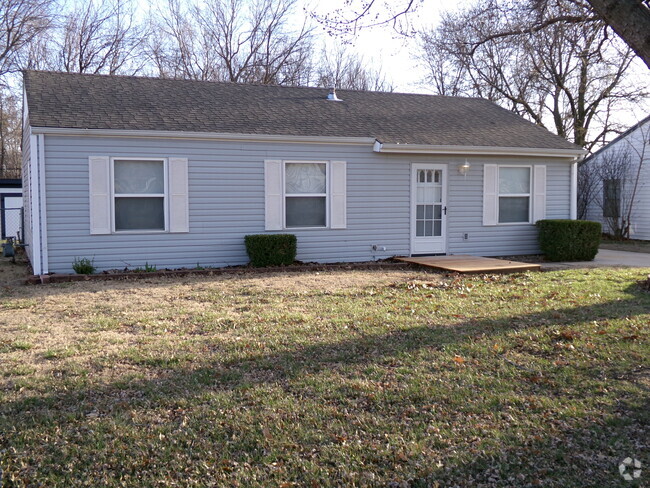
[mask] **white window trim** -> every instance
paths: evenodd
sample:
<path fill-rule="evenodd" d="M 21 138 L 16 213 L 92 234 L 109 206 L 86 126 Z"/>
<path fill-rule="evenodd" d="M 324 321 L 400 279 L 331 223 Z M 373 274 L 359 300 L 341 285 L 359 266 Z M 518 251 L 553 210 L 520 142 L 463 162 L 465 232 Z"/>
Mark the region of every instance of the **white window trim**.
<path fill-rule="evenodd" d="M 533 177 L 534 179 L 533 165 L 501 164 L 497 165 L 496 191 L 497 213 L 496 212 L 497 224 L 499 226 L 511 226 L 532 224 L 533 216 Z M 500 176 L 501 168 L 528 168 L 529 172 L 529 192 L 526 194 L 501 194 L 499 188 Z M 528 220 L 519 222 L 499 222 L 500 208 L 500 198 L 505 198 L 524 197 L 528 197 Z"/>
<path fill-rule="evenodd" d="M 316 160 L 282 160 L 282 217 L 283 229 L 292 230 L 303 230 L 330 229 L 330 211 L 331 189 L 331 174 L 330 161 Z M 308 193 L 304 194 L 292 193 L 287 194 L 286 189 L 286 164 L 325 164 L 326 172 L 326 190 L 325 194 L 319 193 Z M 286 223 L 286 201 L 287 197 L 322 197 L 325 196 L 325 207 L 326 211 L 325 222 L 325 226 L 315 226 L 289 227 Z"/>
<path fill-rule="evenodd" d="M 170 197 L 169 192 L 168 158 L 152 157 L 141 157 L 118 156 L 110 158 L 110 199 L 111 229 L 113 234 L 158 234 L 169 233 L 169 201 Z M 164 181 L 164 194 L 115 194 L 114 164 L 116 160 L 141 161 L 163 161 Z M 152 198 L 158 198 L 163 197 L 164 223 L 164 229 L 150 229 L 116 230 L 115 223 L 115 200 L 116 196 L 123 197 Z"/>

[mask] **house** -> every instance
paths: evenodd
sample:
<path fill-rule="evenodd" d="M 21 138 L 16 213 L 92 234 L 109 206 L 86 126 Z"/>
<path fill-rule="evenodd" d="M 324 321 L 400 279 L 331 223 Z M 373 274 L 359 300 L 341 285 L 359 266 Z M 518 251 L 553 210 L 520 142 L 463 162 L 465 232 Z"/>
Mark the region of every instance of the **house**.
<path fill-rule="evenodd" d="M 0 225 L 1 239 L 4 240 L 10 237 L 19 240 L 22 238 L 22 213 L 23 209 L 22 186 L 22 179 L 0 179 Z"/>
<path fill-rule="evenodd" d="M 298 260 L 323 262 L 366 261 L 398 255 L 437 254 L 512 255 L 538 252 L 536 221 L 542 218 L 575 218 L 576 209 L 577 158 L 584 152 L 578 147 L 484 99 L 421 95 L 320 89 L 28 71 L 24 73 L 24 138 L 25 236 L 34 274 L 70 272 L 74 258 L 90 258 L 99 270 L 154 265 L 160 268 L 234 265 L 248 263 L 243 236 L 260 233 L 291 233 L 298 236 Z"/>
<path fill-rule="evenodd" d="M 604 232 L 618 237 L 623 236 L 635 239 L 650 240 L 650 116 L 648 116 L 583 161 L 580 168 L 581 192 L 580 196 L 581 214 L 586 219 L 601 222 Z"/>

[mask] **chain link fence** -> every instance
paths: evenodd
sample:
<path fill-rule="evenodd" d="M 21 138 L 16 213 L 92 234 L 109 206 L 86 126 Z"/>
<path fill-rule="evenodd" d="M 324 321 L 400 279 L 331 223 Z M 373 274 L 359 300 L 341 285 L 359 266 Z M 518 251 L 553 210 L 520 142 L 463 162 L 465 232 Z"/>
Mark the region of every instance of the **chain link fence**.
<path fill-rule="evenodd" d="M 23 207 L 9 208 L 0 208 L 0 227 L 2 240 L 6 240 L 8 238 L 12 238 L 18 242 L 22 242 L 23 236 Z"/>

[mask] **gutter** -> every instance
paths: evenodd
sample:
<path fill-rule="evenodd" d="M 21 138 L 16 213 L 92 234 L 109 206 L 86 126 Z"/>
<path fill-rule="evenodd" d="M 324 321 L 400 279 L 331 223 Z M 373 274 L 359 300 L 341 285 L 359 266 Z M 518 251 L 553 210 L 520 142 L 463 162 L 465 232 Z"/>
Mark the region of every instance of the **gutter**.
<path fill-rule="evenodd" d="M 360 145 L 371 145 L 377 140 L 373 137 L 340 137 L 318 136 L 303 136 L 283 135 L 224 133 L 150 130 L 95 129 L 63 128 L 41 127 L 31 127 L 32 134 L 42 134 L 64 136 L 124 137 L 135 138 L 191 139 L 258 142 L 264 143 L 270 142 L 298 143 Z"/>
<path fill-rule="evenodd" d="M 559 149 L 537 148 L 504 147 L 482 146 L 431 145 L 382 143 L 376 139 L 373 148 L 374 152 L 392 154 L 416 154 L 439 155 L 486 156 L 494 155 L 497 156 L 521 156 L 536 157 L 569 158 L 574 159 L 584 155 L 586 151 L 582 149 Z"/>

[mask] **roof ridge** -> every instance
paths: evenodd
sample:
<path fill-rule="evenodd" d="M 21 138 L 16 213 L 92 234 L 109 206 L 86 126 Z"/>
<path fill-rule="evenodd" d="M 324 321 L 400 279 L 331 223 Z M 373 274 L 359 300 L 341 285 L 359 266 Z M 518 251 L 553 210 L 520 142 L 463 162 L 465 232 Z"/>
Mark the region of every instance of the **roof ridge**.
<path fill-rule="evenodd" d="M 62 71 L 41 70 L 31 69 L 23 69 L 21 73 L 26 74 L 32 73 L 50 75 L 59 75 L 77 77 L 115 79 L 151 80 L 165 82 L 208 84 L 240 87 L 245 86 L 287 89 L 324 90 L 329 90 L 331 87 L 299 85 L 266 84 L 257 82 L 248 82 L 244 83 L 228 81 L 214 80 L 200 80 L 184 78 L 171 78 L 155 76 L 94 73 L 74 73 Z M 451 99 L 480 100 L 492 103 L 487 99 L 480 97 L 442 95 L 438 94 L 416 93 L 389 91 L 363 90 L 342 88 L 336 87 L 337 92 L 348 93 L 366 93 L 373 94 L 410 96 L 419 97 L 433 97 Z"/>

